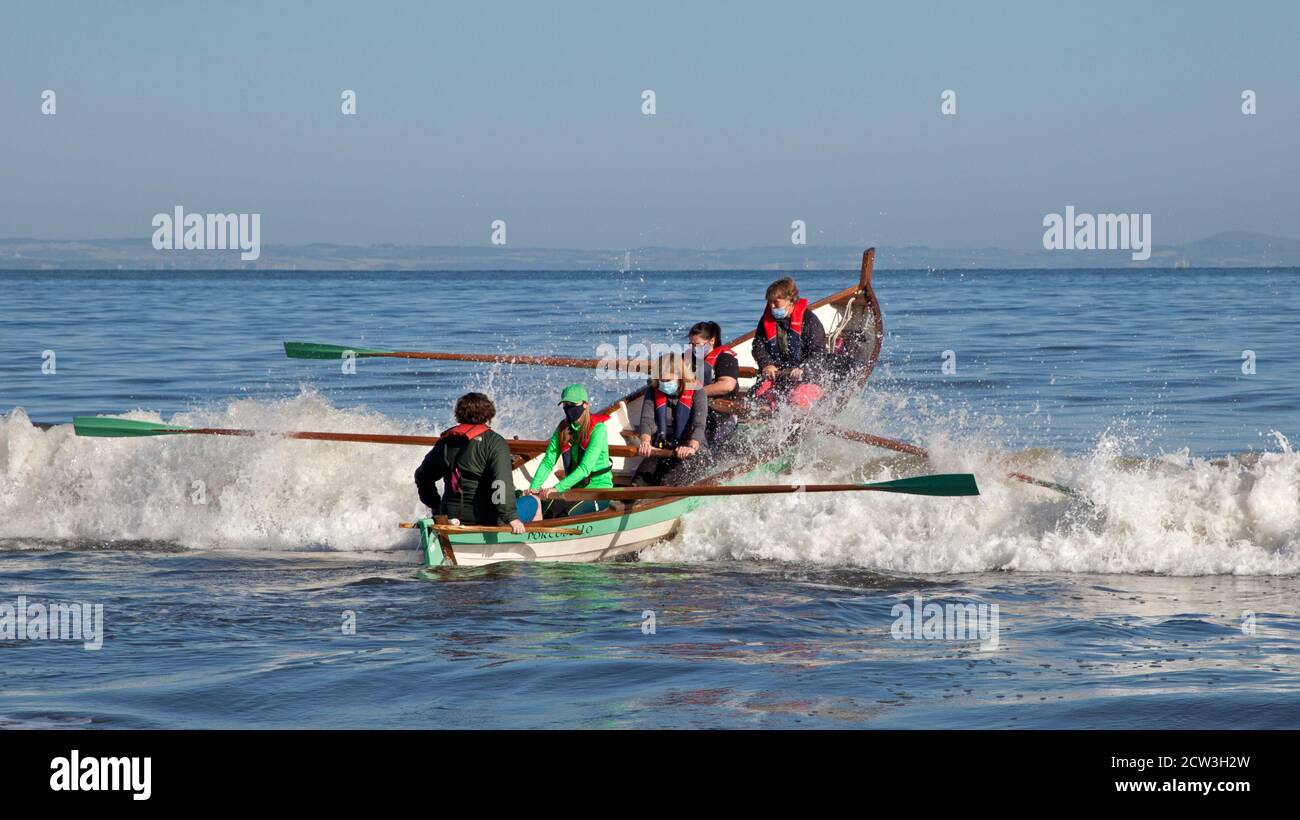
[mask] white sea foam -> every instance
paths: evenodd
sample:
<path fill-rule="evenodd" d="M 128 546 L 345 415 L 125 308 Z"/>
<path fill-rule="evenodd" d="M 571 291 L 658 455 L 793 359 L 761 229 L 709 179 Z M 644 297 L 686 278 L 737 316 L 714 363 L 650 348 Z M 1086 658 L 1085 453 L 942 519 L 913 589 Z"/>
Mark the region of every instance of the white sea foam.
<path fill-rule="evenodd" d="M 990 435 L 954 425 L 919 441 L 932 451 L 929 465 L 826 436 L 809 436 L 800 448 L 791 480 L 809 482 L 882 479 L 924 471 L 976 473 L 983 494 L 977 498 L 936 498 L 870 493 L 737 498 L 687 516 L 680 536 L 647 552 L 646 560 L 776 559 L 919 573 L 979 572 L 992 570 L 1247 575 L 1300 573 L 1300 457 L 1280 434 L 1270 450 L 1214 461 L 1181 453 L 1139 459 L 1122 439 L 1103 435 L 1089 453 L 1071 457 L 1049 449 L 1007 453 Z M 0 420 L 0 538 L 7 541 L 124 540 L 173 543 L 195 548 L 364 551 L 411 548 L 411 535 L 395 525 L 422 513 L 411 479 L 423 448 L 288 440 L 185 436 L 129 440 L 75 437 L 69 425 L 41 431 L 19 409 Z M 432 419 L 421 430 L 366 409 L 341 410 L 307 389 L 295 398 L 275 402 L 245 400 L 164 420 L 172 423 L 220 427 L 434 434 L 447 419 Z M 504 432 L 539 438 L 551 422 L 535 404 L 506 401 L 496 425 Z M 1014 469 L 1081 489 L 1093 504 L 1002 478 Z M 194 503 L 196 482 L 203 482 L 207 503 Z M 157 414 L 134 412 L 126 417 L 159 421 Z"/>
<path fill-rule="evenodd" d="M 1150 459 L 1118 458 L 1114 440 L 1103 439 L 1092 453 L 1075 458 L 1043 450 L 1015 456 L 950 438 L 928 442 L 933 472 L 975 472 L 982 494 L 974 498 L 933 498 L 875 493 L 748 497 L 689 516 L 678 539 L 650 550 L 646 560 L 772 559 L 858 566 L 909 573 L 948 573 L 1008 570 L 1038 572 L 1208 574 L 1300 574 L 1300 457 L 1281 440 L 1281 450 L 1213 461 L 1180 453 Z M 882 480 L 894 477 L 899 464 L 886 462 L 860 467 L 867 448 L 860 448 L 859 469 L 832 466 L 852 445 L 822 442 L 815 458 L 804 452 L 793 481 Z M 1072 485 L 1092 502 L 1075 501 L 1059 493 L 1004 478 L 1014 470 Z"/>
<path fill-rule="evenodd" d="M 380 550 L 413 546 L 411 533 L 397 528 L 399 522 L 425 513 L 414 491 L 413 473 L 427 449 L 415 446 L 334 443 L 257 437 L 175 436 L 125 439 L 76 437 L 70 424 L 44 431 L 32 426 L 20 409 L 0 419 L 0 539 L 135 541 L 173 543 L 196 548 Z M 367 410 L 338 410 L 317 393 L 307 390 L 284 401 L 241 400 L 218 408 L 162 419 L 155 413 L 136 411 L 122 417 L 192 426 L 280 430 L 343 431 L 434 435 L 448 419 L 435 419 L 419 429 Z"/>

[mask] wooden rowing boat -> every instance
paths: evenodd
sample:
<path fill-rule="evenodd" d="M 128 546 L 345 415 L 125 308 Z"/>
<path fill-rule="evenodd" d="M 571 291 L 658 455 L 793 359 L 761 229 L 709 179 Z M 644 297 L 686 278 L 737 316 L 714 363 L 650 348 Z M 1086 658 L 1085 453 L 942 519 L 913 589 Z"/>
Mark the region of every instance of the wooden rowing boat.
<path fill-rule="evenodd" d="M 472 566 L 507 561 L 589 562 L 633 554 L 657 542 L 673 537 L 682 516 L 710 500 L 705 497 L 648 500 L 614 505 L 605 511 L 545 520 L 546 528 L 578 530 L 577 534 L 535 530 L 518 536 L 506 530 L 485 532 L 436 524 L 431 518 L 414 522 L 420 533 L 421 562 L 426 568 L 453 564 Z M 875 368 L 883 337 L 883 317 L 872 286 L 874 249 L 865 250 L 858 282 L 809 306 L 825 326 L 831 351 L 846 365 L 836 385 L 819 404 L 832 412 L 861 388 Z M 758 474 L 779 472 L 787 465 L 783 452 L 789 436 L 769 433 L 749 434 L 750 448 L 700 483 L 707 485 L 736 484 Z M 611 441 L 619 441 L 635 429 L 640 416 L 643 386 L 598 412 L 611 416 L 607 422 Z M 641 460 L 636 456 L 617 456 L 611 458 L 616 486 L 629 484 Z M 756 368 L 750 348 L 754 331 L 726 343 L 735 353 L 742 368 Z M 516 487 L 528 487 L 539 468 L 543 456 L 537 455 L 518 465 L 513 476 Z M 747 392 L 755 383 L 755 376 L 741 376 L 740 389 Z M 544 486 L 553 486 L 559 478 L 551 475 Z"/>

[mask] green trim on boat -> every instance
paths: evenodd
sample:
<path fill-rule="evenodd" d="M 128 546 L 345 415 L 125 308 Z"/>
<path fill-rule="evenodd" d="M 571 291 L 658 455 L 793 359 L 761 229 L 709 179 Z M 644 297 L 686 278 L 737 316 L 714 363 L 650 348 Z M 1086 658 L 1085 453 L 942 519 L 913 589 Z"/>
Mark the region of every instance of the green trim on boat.
<path fill-rule="evenodd" d="M 429 528 L 434 523 L 432 519 L 424 518 L 416 522 L 420 535 L 420 549 L 422 557 L 422 564 L 426 567 L 435 567 L 442 566 L 445 562 L 445 557 L 438 538 Z"/>
<path fill-rule="evenodd" d="M 507 532 L 497 533 L 459 533 L 448 536 L 453 546 L 521 544 L 572 540 L 611 534 L 624 530 L 648 526 L 670 519 L 677 518 L 698 507 L 706 499 L 694 498 L 685 498 L 665 504 L 661 504 L 642 510 L 633 510 L 594 521 L 570 523 L 562 519 L 547 519 L 540 523 L 556 526 L 573 527 L 583 530 L 581 535 L 570 535 L 540 532 L 529 532 L 519 535 Z M 434 536 L 435 545 L 438 539 Z"/>

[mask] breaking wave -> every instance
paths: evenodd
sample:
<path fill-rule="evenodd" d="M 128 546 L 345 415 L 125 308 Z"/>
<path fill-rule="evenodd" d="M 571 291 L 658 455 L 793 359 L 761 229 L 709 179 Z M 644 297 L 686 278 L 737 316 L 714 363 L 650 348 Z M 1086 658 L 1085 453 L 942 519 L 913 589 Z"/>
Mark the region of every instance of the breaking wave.
<path fill-rule="evenodd" d="M 651 548 L 643 557 L 651 561 L 776 560 L 865 567 L 907 573 L 957 573 L 989 571 L 1267 575 L 1300 573 L 1300 457 L 1280 433 L 1269 449 L 1215 460 L 1183 452 L 1136 458 L 1122 437 L 1102 435 L 1090 452 L 1074 455 L 1043 449 L 1009 452 L 985 431 L 951 429 L 914 440 L 931 450 L 930 464 L 824 435 L 807 436 L 795 456 L 793 481 L 876 480 L 928 472 L 975 472 L 983 494 L 976 498 L 935 498 L 872 493 L 747 497 L 710 505 L 687 517 L 677 539 Z M 135 440 L 75 437 L 69 424 L 39 430 L 19 408 L 0 419 L 0 541 L 11 546 L 130 541 L 215 549 L 374 551 L 413 548 L 412 536 L 395 525 L 422 513 L 411 476 L 425 450 L 414 447 L 182 435 Z M 141 410 L 125 415 L 129 418 L 210 427 L 435 434 L 443 420 L 431 420 L 420 429 L 367 409 L 340 409 L 306 388 L 297 397 L 278 401 L 242 400 L 165 419 Z M 552 421 L 524 400 L 499 403 L 498 427 L 505 433 L 541 438 Z M 1084 499 L 1004 479 L 1012 470 L 1071 485 Z"/>

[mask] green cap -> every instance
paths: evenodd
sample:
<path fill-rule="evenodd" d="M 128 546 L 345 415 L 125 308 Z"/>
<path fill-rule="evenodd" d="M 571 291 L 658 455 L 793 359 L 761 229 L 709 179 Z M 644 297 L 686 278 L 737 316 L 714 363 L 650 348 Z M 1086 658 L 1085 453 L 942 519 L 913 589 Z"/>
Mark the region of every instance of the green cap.
<path fill-rule="evenodd" d="M 575 404 L 580 404 L 584 402 L 589 402 L 589 397 L 584 385 L 577 383 L 566 386 L 562 392 L 560 404 L 567 402 Z"/>

